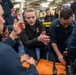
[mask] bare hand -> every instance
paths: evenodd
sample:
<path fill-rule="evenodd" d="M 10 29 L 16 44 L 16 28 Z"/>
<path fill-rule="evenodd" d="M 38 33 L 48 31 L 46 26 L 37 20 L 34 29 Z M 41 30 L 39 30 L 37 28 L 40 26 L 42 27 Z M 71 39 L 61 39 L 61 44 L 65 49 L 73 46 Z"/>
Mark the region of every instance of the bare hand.
<path fill-rule="evenodd" d="M 62 64 L 66 65 L 65 59 L 64 61 L 62 54 L 61 56 L 61 53 L 58 57 L 58 59 Z"/>
<path fill-rule="evenodd" d="M 23 62 L 29 59 L 30 58 L 28 54 L 24 54 L 21 58 L 21 62 Z"/>
<path fill-rule="evenodd" d="M 15 20 L 13 26 L 14 31 L 18 34 L 20 34 L 21 33 L 24 28 L 25 30 L 25 27 L 24 22 L 20 21 L 17 22 L 17 20 Z"/>
<path fill-rule="evenodd" d="M 38 38 L 39 41 L 44 43 L 45 44 L 49 43 L 50 41 L 50 37 L 46 35 L 46 31 L 43 31 Z"/>
<path fill-rule="evenodd" d="M 30 58 L 26 60 L 27 63 L 32 64 L 36 66 L 35 61 L 32 56 L 31 58 L 30 56 Z"/>

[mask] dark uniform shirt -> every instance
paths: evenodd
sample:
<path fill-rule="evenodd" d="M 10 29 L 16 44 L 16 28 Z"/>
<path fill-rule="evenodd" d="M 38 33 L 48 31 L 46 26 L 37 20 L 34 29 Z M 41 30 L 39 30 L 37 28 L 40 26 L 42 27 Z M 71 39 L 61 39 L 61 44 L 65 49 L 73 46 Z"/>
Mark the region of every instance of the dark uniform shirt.
<path fill-rule="evenodd" d="M 34 66 L 32 63 L 28 69 L 26 67 L 22 67 L 22 63 L 21 63 L 19 55 L 9 46 L 6 44 L 4 44 L 0 42 L 0 75 L 38 75 L 38 73 L 35 66 Z"/>
<path fill-rule="evenodd" d="M 76 15 L 76 2 L 75 2 L 71 4 L 71 8 L 74 14 Z"/>
<path fill-rule="evenodd" d="M 75 62 L 74 61 L 76 58 L 76 24 L 73 30 L 72 34 L 69 41 L 68 50 L 68 55 L 71 61 L 71 62 Z"/>
<path fill-rule="evenodd" d="M 68 28 L 65 29 L 61 24 L 59 20 L 60 19 L 55 19 L 52 23 L 49 30 L 49 35 L 51 39 L 51 43 L 56 43 L 61 54 L 62 53 L 66 50 L 64 49 L 67 48 L 69 40 L 69 38 L 71 34 L 74 27 L 74 25 L 73 20 L 68 27 Z M 52 53 L 56 54 L 54 52 Z M 53 51 L 55 50 L 51 50 Z M 51 54 L 50 53 L 50 55 L 51 55 Z M 56 57 L 57 57 L 57 56 L 56 55 Z"/>
<path fill-rule="evenodd" d="M 2 41 L 2 37 L 0 35 L 1 39 L 0 37 L 0 42 L 2 42 L 9 45 L 10 46 L 17 52 L 18 52 L 19 43 L 19 39 L 14 40 L 13 41 L 9 35 L 4 41 Z"/>
<path fill-rule="evenodd" d="M 13 5 L 10 0 L 2 0 L 2 5 L 4 12 L 4 16 L 8 16 L 11 15 L 11 10 L 13 6 Z"/>
<path fill-rule="evenodd" d="M 2 0 L 2 3 L 1 4 L 4 11 L 4 18 L 6 22 L 6 25 L 12 25 L 13 23 L 13 19 L 11 15 L 11 10 L 13 7 L 13 3 L 9 0 Z"/>
<path fill-rule="evenodd" d="M 75 21 L 76 19 L 76 2 L 75 2 L 71 4 L 71 8 L 73 12 L 74 15 L 75 13 Z"/>
<path fill-rule="evenodd" d="M 71 35 L 68 46 L 68 56 L 70 60 L 71 63 L 70 68 L 70 74 L 72 75 L 76 75 L 76 24 Z"/>

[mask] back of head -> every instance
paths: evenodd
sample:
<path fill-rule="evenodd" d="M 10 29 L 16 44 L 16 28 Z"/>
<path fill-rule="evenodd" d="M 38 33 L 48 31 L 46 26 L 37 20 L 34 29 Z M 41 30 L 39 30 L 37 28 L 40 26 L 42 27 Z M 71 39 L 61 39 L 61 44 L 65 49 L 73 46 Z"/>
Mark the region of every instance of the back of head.
<path fill-rule="evenodd" d="M 60 13 L 60 18 L 69 19 L 72 15 L 73 17 L 73 13 L 71 9 L 69 8 L 63 8 Z"/>

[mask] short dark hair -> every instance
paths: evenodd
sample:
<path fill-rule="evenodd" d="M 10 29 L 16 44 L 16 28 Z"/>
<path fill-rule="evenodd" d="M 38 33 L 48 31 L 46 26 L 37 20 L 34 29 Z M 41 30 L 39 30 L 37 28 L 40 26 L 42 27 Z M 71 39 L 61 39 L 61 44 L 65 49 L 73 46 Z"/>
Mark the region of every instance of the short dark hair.
<path fill-rule="evenodd" d="M 46 11 L 50 10 L 50 8 L 46 8 Z"/>
<path fill-rule="evenodd" d="M 60 18 L 69 19 L 72 15 L 73 17 L 73 13 L 71 9 L 69 8 L 63 8 L 60 13 Z"/>

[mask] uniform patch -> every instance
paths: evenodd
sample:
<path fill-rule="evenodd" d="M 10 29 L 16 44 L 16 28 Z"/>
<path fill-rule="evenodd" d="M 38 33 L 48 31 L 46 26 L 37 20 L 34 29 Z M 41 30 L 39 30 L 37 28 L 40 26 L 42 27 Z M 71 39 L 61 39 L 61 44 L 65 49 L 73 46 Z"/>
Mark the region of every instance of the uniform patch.
<path fill-rule="evenodd" d="M 38 34 L 39 32 L 39 28 L 37 26 L 36 30 Z"/>

